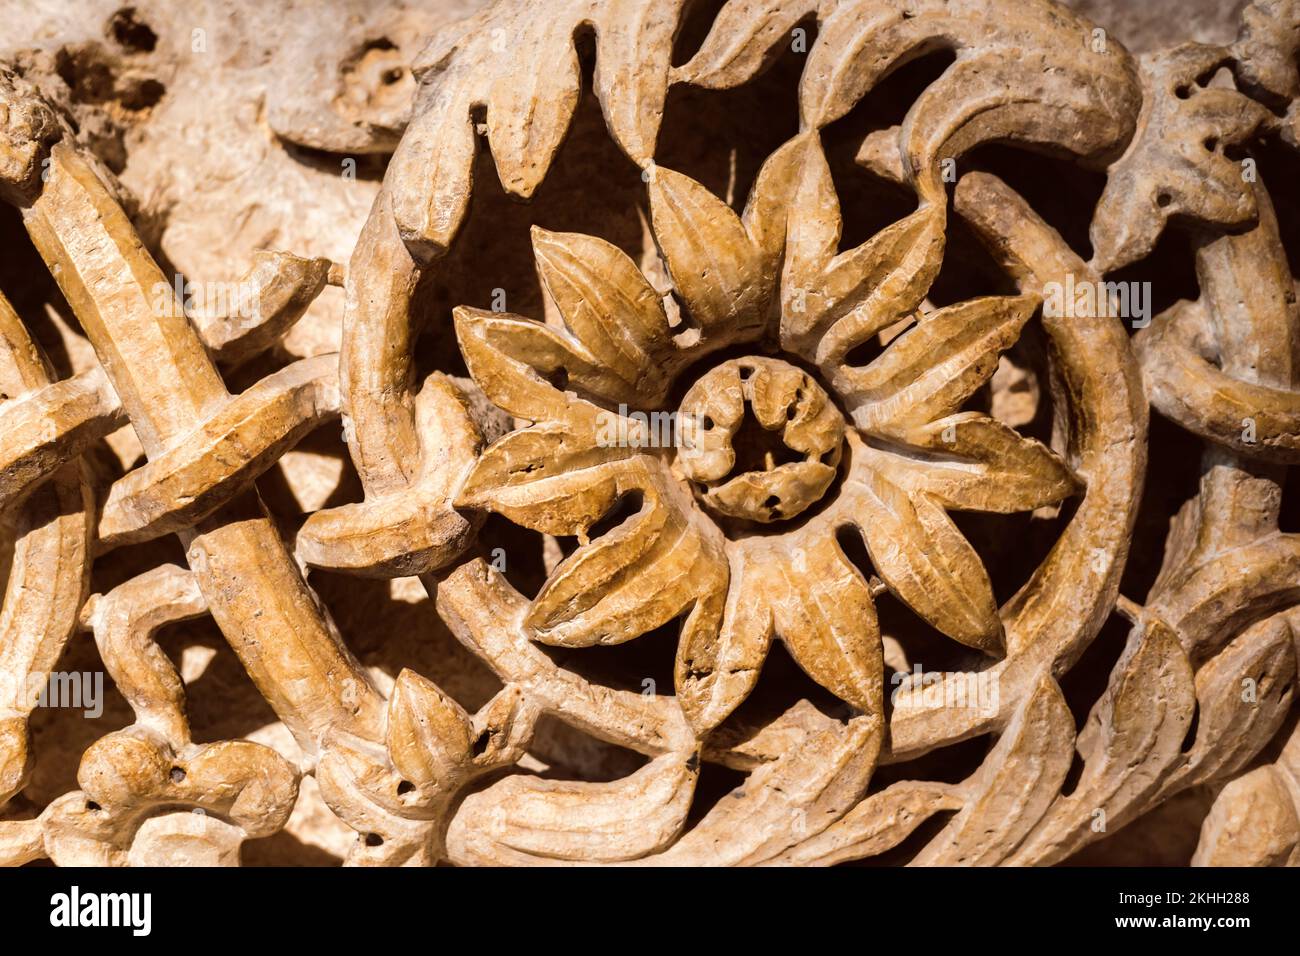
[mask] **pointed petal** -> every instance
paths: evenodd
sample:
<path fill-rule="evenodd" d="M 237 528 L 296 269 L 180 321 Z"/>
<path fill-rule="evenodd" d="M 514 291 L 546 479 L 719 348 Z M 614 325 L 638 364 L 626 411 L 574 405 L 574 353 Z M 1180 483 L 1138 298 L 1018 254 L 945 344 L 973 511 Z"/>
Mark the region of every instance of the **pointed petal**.
<path fill-rule="evenodd" d="M 533 319 L 461 306 L 454 310 L 454 319 L 460 348 L 471 376 L 495 405 L 512 415 L 534 421 L 567 421 L 574 413 L 575 406 L 594 410 L 590 404 L 577 401 L 562 390 L 570 385 L 587 393 L 630 405 L 645 396 L 635 385 L 593 358 L 578 344 L 557 330 Z M 551 384 L 550 378 L 560 377 L 561 387 Z"/>
<path fill-rule="evenodd" d="M 692 319 L 700 325 L 705 336 L 723 335 L 735 342 L 757 335 L 764 323 L 776 280 L 775 270 L 767 267 L 736 213 L 699 183 L 679 173 L 657 166 L 649 190 L 654 232 L 675 284 Z"/>
<path fill-rule="evenodd" d="M 689 617 L 678 646 L 675 670 L 676 697 L 685 715 L 698 737 L 702 737 L 723 722 L 752 691 L 770 647 L 773 630 L 772 617 L 764 597 L 764 562 L 753 562 L 746 550 L 742 550 L 731 567 L 721 631 L 713 618 L 711 631 L 705 624 L 710 620 L 698 606 L 693 614 L 701 614 L 701 623 L 696 627 Z"/>
<path fill-rule="evenodd" d="M 527 528 L 556 535 L 574 535 L 584 531 L 607 512 L 622 489 L 631 485 L 637 466 L 627 460 L 635 454 L 634 449 L 595 446 L 588 436 L 576 435 L 562 425 L 547 424 L 534 426 L 507 434 L 487 448 L 469 474 L 457 498 L 456 506 L 492 510 Z"/>
<path fill-rule="evenodd" d="M 1038 441 L 1024 437 L 1000 421 L 975 412 L 956 414 L 907 431 L 905 438 L 908 444 L 933 454 L 911 457 L 904 448 L 898 454 L 872 449 L 867 453 L 873 468 L 885 470 L 895 482 L 911 492 L 926 493 L 947 509 L 1005 513 L 1026 511 L 1058 502 L 1082 489 L 1082 483 L 1056 453 Z"/>
<path fill-rule="evenodd" d="M 944 246 L 945 206 L 929 203 L 852 250 L 836 255 L 842 228 L 840 208 L 831 174 L 818 135 L 809 134 L 802 148 L 802 163 L 788 217 L 786 255 L 782 281 L 782 346 L 820 364 L 837 364 L 849 350 L 917 308 L 940 268 Z"/>
<path fill-rule="evenodd" d="M 859 526 L 874 566 L 890 589 L 927 622 L 954 640 L 994 655 L 1002 650 L 1003 630 L 993 597 L 991 585 L 979 557 L 939 505 L 923 494 L 913 499 L 881 473 L 864 466 L 856 470 L 846 484 L 846 493 L 860 495 Z"/>
<path fill-rule="evenodd" d="M 881 641 L 874 605 L 867 584 L 860 573 L 846 558 L 828 529 L 824 529 L 818 538 L 785 545 L 780 555 L 770 555 L 775 567 L 774 582 L 779 591 L 769 597 L 775 618 L 776 629 L 794 659 L 814 680 L 864 713 L 883 713 L 883 667 Z"/>
<path fill-rule="evenodd" d="M 637 472 L 620 486 L 621 493 L 638 487 L 645 496 L 641 512 L 582 547 L 560 564 L 536 598 L 526 620 L 538 641 L 559 646 L 584 646 L 623 643 L 666 623 L 708 595 L 718 599 L 726 587 L 727 569 L 721 533 L 699 513 L 691 499 L 660 462 L 643 457 L 636 460 Z"/>
<path fill-rule="evenodd" d="M 676 71 L 678 81 L 710 89 L 729 89 L 740 85 L 757 75 L 780 55 L 782 46 L 789 40 L 792 28 L 802 19 L 817 10 L 818 0 L 729 0 L 718 13 L 704 42 L 690 61 Z"/>
<path fill-rule="evenodd" d="M 880 357 L 864 368 L 841 368 L 835 375 L 835 387 L 852 409 L 854 421 L 865 431 L 876 434 L 898 434 L 909 427 L 922 425 L 954 411 L 995 372 L 1000 352 L 1012 345 L 1039 302 L 1035 296 L 977 298 L 936 311 L 893 342 Z"/>
<path fill-rule="evenodd" d="M 573 233 L 552 233 L 533 227 L 533 248 L 542 280 L 570 330 L 594 360 L 627 384 L 626 390 L 608 398 L 630 400 L 640 406 L 657 405 L 664 398 L 675 350 L 661 299 L 629 257 L 613 245 L 599 238 Z"/>

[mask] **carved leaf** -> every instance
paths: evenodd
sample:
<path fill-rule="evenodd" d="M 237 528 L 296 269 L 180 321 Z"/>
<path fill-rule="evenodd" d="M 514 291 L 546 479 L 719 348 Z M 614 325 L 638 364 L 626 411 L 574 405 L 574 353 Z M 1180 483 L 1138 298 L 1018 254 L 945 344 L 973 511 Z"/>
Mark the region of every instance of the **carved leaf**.
<path fill-rule="evenodd" d="M 675 79 L 710 89 L 729 89 L 740 85 L 755 77 L 780 54 L 779 45 L 789 40 L 793 27 L 802 19 L 815 12 L 818 6 L 817 0 L 729 0 L 718 13 L 703 44 L 689 62 L 675 71 Z"/>
<path fill-rule="evenodd" d="M 644 480 L 645 498 L 641 511 L 594 541 L 583 545 L 556 568 L 535 600 L 526 620 L 540 641 L 565 647 L 624 643 L 673 619 L 699 598 L 720 607 L 728 576 L 719 533 L 676 496 L 684 493 L 656 475 Z M 714 614 L 712 627 L 715 634 L 719 617 Z"/>
<path fill-rule="evenodd" d="M 605 240 L 579 234 L 557 234 L 533 227 L 533 242 L 539 273 L 570 330 L 601 370 L 608 370 L 618 377 L 623 387 L 604 397 L 645 407 L 659 405 L 668 386 L 666 360 L 674 351 L 661 299 L 627 255 Z M 581 379 L 582 366 L 569 369 L 571 380 Z"/>
<path fill-rule="evenodd" d="M 597 39 L 597 60 L 593 82 L 612 135 L 626 154 L 639 165 L 645 166 L 653 157 L 668 86 L 673 40 L 684 0 L 608 0 L 593 8 Z"/>
<path fill-rule="evenodd" d="M 993 655 L 1002 651 L 1003 633 L 989 581 L 978 555 L 939 505 L 923 494 L 912 498 L 880 472 L 865 467 L 855 470 L 844 490 L 860 496 L 854 511 L 874 567 L 892 591 L 928 623 L 955 640 Z"/>
<path fill-rule="evenodd" d="M 836 255 L 842 224 L 834 183 L 817 133 L 803 136 L 801 168 L 788 219 L 786 256 L 782 280 L 782 345 L 821 365 L 837 364 L 849 350 L 918 307 L 938 271 L 944 244 L 945 210 L 942 204 L 927 204 L 854 249 Z"/>
<path fill-rule="evenodd" d="M 481 792 L 468 796 L 451 822 L 446 839 L 451 860 L 461 865 L 555 865 L 561 863 L 606 863 L 639 859 L 668 845 L 681 830 L 691 803 L 698 771 L 697 757 L 674 753 L 661 756 L 627 778 L 608 783 L 553 780 L 521 775 L 510 776 Z"/>
<path fill-rule="evenodd" d="M 807 534 L 782 546 L 786 553 L 769 557 L 773 568 L 766 599 L 771 607 L 777 631 L 796 662 L 817 682 L 864 713 L 882 713 L 883 667 L 876 614 L 868 587 L 860 572 L 848 562 L 832 535 L 824 532 L 816 536 Z"/>
<path fill-rule="evenodd" d="M 488 132 L 502 186 L 523 199 L 530 196 L 544 177 L 565 134 L 581 91 L 573 34 L 585 23 L 593 23 L 598 38 L 594 86 L 614 138 L 639 166 L 651 161 L 668 86 L 672 41 L 683 0 L 614 0 L 596 5 L 587 0 L 557 0 L 544 16 L 527 4 L 499 3 L 464 25 L 455 25 L 435 38 L 413 67 L 422 83 L 407 130 L 391 162 L 385 182 L 401 237 L 416 256 L 426 259 L 446 253 L 464 217 L 471 187 L 476 136 L 471 117 L 477 107 L 487 107 Z"/>
<path fill-rule="evenodd" d="M 861 802 L 840 820 L 815 837 L 796 846 L 771 862 L 778 865 L 827 866 L 875 856 L 897 846 L 924 822 L 940 812 L 958 810 L 963 806 L 962 796 L 950 784 L 904 781 L 895 784 Z"/>
<path fill-rule="evenodd" d="M 639 465 L 628 461 L 629 448 L 600 448 L 561 425 L 543 424 L 507 434 L 488 448 L 471 471 L 456 502 L 459 506 L 492 510 L 527 528 L 551 534 L 572 535 L 582 533 L 607 513 L 620 493 L 633 487 Z"/>
<path fill-rule="evenodd" d="M 565 18 L 537 17 L 536 29 L 510 32 L 508 47 L 495 51 L 494 64 L 509 60 L 510 70 L 485 70 L 494 77 L 487 91 L 486 114 L 487 134 L 502 187 L 511 194 L 527 199 L 541 182 L 568 129 L 580 96 L 580 72 L 573 36 L 574 25 Z M 504 41 L 506 36 L 489 33 L 489 38 Z"/>
<path fill-rule="evenodd" d="M 704 337 L 723 331 L 732 339 L 751 338 L 765 323 L 775 283 L 775 268 L 750 238 L 738 216 L 726 204 L 690 177 L 656 166 L 649 190 L 654 232 L 674 282 L 691 318 L 701 326 Z"/>
<path fill-rule="evenodd" d="M 1166 783 L 1166 792 L 1228 776 L 1244 767 L 1274 735 L 1290 709 L 1295 689 L 1296 659 L 1292 630 L 1285 617 L 1278 615 L 1254 625 L 1203 666 L 1195 675 L 1198 715 L 1196 739 L 1187 757 L 1187 764 Z"/>
<path fill-rule="evenodd" d="M 432 682 L 408 669 L 403 669 L 396 682 L 389 702 L 386 744 L 394 765 L 403 778 L 419 787 L 427 787 L 455 774 L 470 755 L 471 729 L 468 716 L 460 705 L 442 693 Z"/>
<path fill-rule="evenodd" d="M 874 770 L 881 742 L 883 722 L 880 714 L 857 718 L 848 724 L 810 735 L 802 744 L 752 772 L 741 788 L 722 798 L 704 818 L 668 851 L 643 861 L 652 865 L 757 865 L 775 857 L 804 838 L 816 834 L 842 816 L 860 798 Z"/>
<path fill-rule="evenodd" d="M 1127 153 L 1113 165 L 1093 219 L 1091 237 L 1098 269 L 1107 273 L 1143 258 L 1153 250 L 1170 217 L 1178 214 L 1209 225 L 1240 226 L 1258 215 L 1253 191 L 1243 175 L 1242 165 L 1224 155 L 1224 148 L 1247 141 L 1269 118 L 1269 110 L 1234 90 L 1215 87 L 1204 88 L 1197 82 L 1227 58 L 1226 49 L 1190 44 L 1142 58 L 1147 105 L 1141 126 Z"/>
<path fill-rule="evenodd" d="M 952 413 L 995 372 L 1000 351 L 1012 345 L 1039 302 L 1035 296 L 977 298 L 945 308 L 923 318 L 916 326 L 894 340 L 881 356 L 865 367 L 838 369 L 835 384 L 850 406 L 855 422 L 868 433 L 902 435 L 906 430 Z"/>
<path fill-rule="evenodd" d="M 1116 830 L 1134 817 L 1142 799 L 1156 791 L 1163 775 L 1180 757 L 1180 749 L 1195 707 L 1195 693 L 1190 665 L 1172 630 L 1156 620 L 1134 629 L 1121 659 L 1117 662 L 1106 691 L 1093 708 L 1076 744 L 1085 765 L 1078 785 L 1069 797 L 1059 799 L 1010 860 L 1013 865 L 1058 862 L 1087 841 L 1098 812 L 1105 813 L 1105 827 Z"/>
<path fill-rule="evenodd" d="M 901 144 L 907 175 L 920 178 L 923 195 L 938 197 L 942 191 L 936 158 L 960 154 L 985 141 L 1007 139 L 1032 145 L 1054 145 L 1095 163 L 1105 163 L 1129 139 L 1139 99 L 1132 63 L 1126 52 L 1112 39 L 1101 54 L 1090 49 L 1091 25 L 1057 6 L 1043 3 L 1004 4 L 995 0 L 918 0 L 905 6 L 852 0 L 836 5 L 822 23 L 799 89 L 804 123 L 818 129 L 843 116 L 888 73 L 915 55 L 942 47 L 956 50 L 956 62 L 916 100 L 904 122 Z"/>
<path fill-rule="evenodd" d="M 963 412 L 906 431 L 905 440 L 909 446 L 926 451 L 928 455 L 909 456 L 904 448 L 898 454 L 869 448 L 870 467 L 887 472 L 894 481 L 913 493 L 925 493 L 947 509 L 1008 513 L 1030 510 L 1057 502 L 1081 490 L 1081 483 L 1055 452 L 1038 442 L 1024 437 L 1002 422 L 976 412 Z"/>
<path fill-rule="evenodd" d="M 1231 782 L 1220 792 L 1202 826 L 1200 839 L 1191 865 L 1225 867 L 1295 865 L 1300 839 L 1300 819 L 1293 796 L 1277 767 L 1264 765 Z"/>
<path fill-rule="evenodd" d="M 912 866 L 997 865 L 1042 815 L 1054 800 L 1071 764 L 1074 719 L 1055 681 L 1046 676 L 1018 711 L 978 771 L 961 789 L 968 795 L 965 805 L 948 826 L 913 859 Z"/>
<path fill-rule="evenodd" d="M 765 584 L 768 569 L 764 560 L 751 558 L 747 549 L 741 549 L 731 563 L 729 584 L 721 629 L 696 626 L 695 612 L 687 619 L 676 654 L 675 675 L 676 696 L 684 714 L 697 734 L 702 737 L 723 722 L 748 695 L 756 684 L 773 636 L 772 614 L 764 601 L 753 598 Z"/>
<path fill-rule="evenodd" d="M 470 115 L 471 104 L 457 99 L 450 92 L 421 96 L 429 104 L 420 108 L 408 126 L 390 162 L 385 181 L 385 187 L 400 236 L 414 254 L 427 258 L 444 254 L 458 231 L 467 209 L 473 182 L 473 169 L 478 140 Z"/>

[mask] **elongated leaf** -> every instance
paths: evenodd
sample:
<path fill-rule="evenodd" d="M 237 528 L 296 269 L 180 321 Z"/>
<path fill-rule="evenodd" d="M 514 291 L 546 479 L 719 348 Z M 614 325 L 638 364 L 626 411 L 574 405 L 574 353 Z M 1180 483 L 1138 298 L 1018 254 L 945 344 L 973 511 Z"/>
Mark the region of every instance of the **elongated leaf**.
<path fill-rule="evenodd" d="M 1113 671 L 1106 692 L 1093 708 L 1076 744 L 1084 763 L 1084 771 L 1072 795 L 1058 800 L 1008 862 L 1018 865 L 1058 862 L 1096 836 L 1091 827 L 1098 811 L 1104 812 L 1107 829 L 1116 830 L 1137 815 L 1144 799 L 1157 791 L 1163 775 L 1180 759 L 1181 745 L 1194 712 L 1195 696 L 1191 667 L 1174 632 L 1155 619 L 1135 629 Z"/>
<path fill-rule="evenodd" d="M 919 826 L 937 813 L 961 809 L 963 802 L 960 793 L 950 784 L 909 781 L 901 781 L 862 801 L 840 820 L 816 836 L 796 846 L 771 862 L 776 865 L 828 866 L 878 855 L 900 844 Z"/>
<path fill-rule="evenodd" d="M 945 206 L 928 205 L 886 228 L 863 244 L 836 257 L 826 269 L 821 288 L 823 300 L 830 305 L 833 322 L 827 329 L 811 359 L 822 366 L 837 366 L 852 349 L 916 309 L 939 272 L 944 247 Z"/>
<path fill-rule="evenodd" d="M 803 535 L 800 540 L 783 545 L 780 554 L 771 554 L 773 592 L 766 597 L 772 608 L 776 629 L 795 661 L 817 682 L 864 713 L 883 713 L 883 660 L 875 609 L 867 584 L 858 570 L 845 558 L 834 538 L 825 528 L 818 535 Z"/>
<path fill-rule="evenodd" d="M 1004 637 L 987 573 L 978 556 L 940 506 L 923 494 L 912 498 L 880 472 L 864 466 L 855 470 L 846 484 L 846 493 L 857 495 L 857 521 L 875 569 L 895 594 L 932 626 L 957 641 L 991 654 L 1000 653 Z"/>
<path fill-rule="evenodd" d="M 944 245 L 945 206 L 929 203 L 852 250 L 836 255 L 842 228 L 839 200 L 818 135 L 807 134 L 801 147 L 802 163 L 787 225 L 787 251 L 782 280 L 783 301 L 781 339 L 784 347 L 822 365 L 836 366 L 851 349 L 917 308 L 938 272 Z"/>
<path fill-rule="evenodd" d="M 837 374 L 835 384 L 851 408 L 857 426 L 872 434 L 897 434 L 952 413 L 994 373 L 1000 352 L 1011 345 L 1038 304 L 1035 296 L 977 298 L 936 311 L 894 341 L 881 356 L 864 368 L 844 368 Z"/>
<path fill-rule="evenodd" d="M 693 797 L 699 762 L 690 755 L 674 753 L 661 756 L 627 778 L 608 783 L 551 780 L 523 775 L 510 776 L 483 791 L 467 797 L 450 824 L 447 837 L 448 854 L 458 865 L 539 865 L 608 863 L 638 859 L 669 845 L 682 828 Z"/>
<path fill-rule="evenodd" d="M 728 578 L 721 534 L 691 504 L 676 497 L 685 493 L 664 484 L 673 478 L 647 480 L 647 502 L 642 514 L 577 550 L 559 566 L 538 595 L 526 619 L 539 641 L 562 646 L 623 643 L 670 621 L 699 600 L 710 600 L 719 609 Z M 713 614 L 712 630 L 716 634 L 718 615 Z"/>
<path fill-rule="evenodd" d="M 428 94 L 428 105 L 422 109 L 417 105 L 416 115 L 408 126 L 390 162 L 385 178 L 385 191 L 391 198 L 392 210 L 401 238 L 415 255 L 425 259 L 446 253 L 465 216 L 473 183 L 473 167 L 478 142 L 470 114 L 471 105 L 449 78 L 438 94 Z"/>
<path fill-rule="evenodd" d="M 659 363 L 653 371 L 624 370 L 632 380 L 594 359 L 577 340 L 540 322 L 518 316 L 458 306 L 454 313 L 458 341 L 471 375 L 494 404 L 513 415 L 535 421 L 569 421 L 579 417 L 590 431 L 617 425 L 618 415 L 603 413 L 593 405 L 565 392 L 570 387 L 624 404 L 641 406 L 642 401 L 653 405 L 657 396 L 645 390 L 646 383 L 654 378 L 656 388 L 665 388 L 664 363 Z M 625 422 L 622 428 L 640 428 Z"/>
<path fill-rule="evenodd" d="M 758 74 L 780 54 L 783 45 L 790 42 L 792 29 L 803 18 L 817 10 L 817 0 L 729 0 L 719 12 L 703 44 L 689 62 L 677 70 L 675 80 L 711 89 L 729 89 L 741 85 Z"/>
<path fill-rule="evenodd" d="M 1184 767 L 1166 785 L 1167 791 L 1226 777 L 1240 770 L 1271 740 L 1290 709 L 1294 695 L 1296 659 L 1292 629 L 1283 615 L 1275 615 L 1248 628 L 1195 674 L 1195 683 L 1198 706 L 1197 735 Z"/>
<path fill-rule="evenodd" d="M 741 548 L 732 562 L 721 629 L 705 627 L 688 618 L 678 645 L 674 675 L 677 700 L 696 734 L 701 737 L 721 724 L 748 695 L 756 684 L 773 636 L 772 614 L 761 596 L 766 585 L 766 563 L 762 557 L 752 557 L 749 548 Z M 698 607 L 691 617 L 703 612 Z"/>
<path fill-rule="evenodd" d="M 675 352 L 661 299 L 629 257 L 611 243 L 587 235 L 551 233 L 534 226 L 533 245 L 541 278 L 572 332 L 598 364 L 616 375 L 627 387 L 605 397 L 653 406 L 661 401 L 668 384 L 665 360 Z"/>
<path fill-rule="evenodd" d="M 770 155 L 761 166 L 741 217 L 746 231 L 761 250 L 766 260 L 775 264 L 785 247 L 788 215 L 799 184 L 806 142 L 813 134 L 804 133 L 797 135 Z"/>
<path fill-rule="evenodd" d="M 507 192 L 528 199 L 541 182 L 569 126 L 580 95 L 580 76 L 578 60 L 572 37 L 574 27 L 563 18 L 538 17 L 538 29 L 512 33 L 508 53 L 511 70 L 484 69 L 494 77 L 487 95 L 488 136 L 501 184 Z M 494 65 L 507 58 L 506 52 L 496 54 Z"/>
<path fill-rule="evenodd" d="M 743 224 L 729 206 L 691 178 L 657 166 L 649 190 L 654 232 L 676 286 L 693 320 L 699 323 L 705 336 L 724 334 L 735 341 L 757 333 L 765 322 L 776 279 L 775 272 L 747 233 Z"/>
<path fill-rule="evenodd" d="M 892 480 L 912 492 L 927 494 L 947 509 L 1008 513 L 1028 510 L 1058 502 L 1081 489 L 1081 483 L 1056 454 L 1038 441 L 1026 438 L 1002 422 L 976 412 L 959 413 L 907 431 L 907 444 L 931 454 L 909 456 L 904 448 L 897 454 L 870 449 L 868 455 L 872 466 L 889 474 Z"/>
<path fill-rule="evenodd" d="M 996 866 L 1040 818 L 1057 795 L 1071 765 L 1074 719 L 1055 680 L 1044 677 L 1007 727 L 977 773 L 962 789 L 971 795 L 953 821 L 913 859 L 911 866 Z"/>
<path fill-rule="evenodd" d="M 597 59 L 593 83 L 608 125 L 617 143 L 634 162 L 643 166 L 652 160 L 667 92 L 673 42 L 684 0 L 605 0 L 585 14 L 596 21 Z"/>
<path fill-rule="evenodd" d="M 541 425 L 510 433 L 488 448 L 470 473 L 457 500 L 458 506 L 480 508 L 500 513 L 516 523 L 541 532 L 560 535 L 582 534 L 605 514 L 621 493 L 638 485 L 642 466 L 627 460 L 628 449 L 594 447 L 558 425 Z"/>
<path fill-rule="evenodd" d="M 802 744 L 752 772 L 742 787 L 720 800 L 704 818 L 669 850 L 643 861 L 651 865 L 757 865 L 775 857 L 802 840 L 814 836 L 845 814 L 861 797 L 874 770 L 883 735 L 883 718 L 872 714 L 806 737 Z"/>

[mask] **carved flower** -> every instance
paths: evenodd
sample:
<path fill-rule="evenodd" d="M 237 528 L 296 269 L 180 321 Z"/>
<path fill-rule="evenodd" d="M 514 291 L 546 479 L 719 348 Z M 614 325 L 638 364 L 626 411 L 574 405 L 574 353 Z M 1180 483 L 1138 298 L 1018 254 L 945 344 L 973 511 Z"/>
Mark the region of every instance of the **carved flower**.
<path fill-rule="evenodd" d="M 943 256 L 944 206 L 927 204 L 857 248 L 837 254 L 841 225 L 838 203 L 818 135 L 805 132 L 768 158 L 742 216 L 688 176 L 652 166 L 648 193 L 655 237 L 672 279 L 675 299 L 660 294 L 625 253 L 597 237 L 533 230 L 538 270 L 565 326 L 463 307 L 455 312 L 458 338 L 471 375 L 493 403 L 527 424 L 488 446 L 464 483 L 457 505 L 493 511 L 540 533 L 577 537 L 579 547 L 558 565 L 530 606 L 524 624 L 535 641 L 568 647 L 619 644 L 684 615 L 675 668 L 677 699 L 698 734 L 717 726 L 751 692 L 774 635 L 813 679 L 863 712 L 881 712 L 883 655 L 870 584 L 836 541 L 842 528 L 859 532 L 882 583 L 939 632 L 996 657 L 1003 651 L 1003 631 L 986 571 L 947 511 L 1016 512 L 1058 502 L 1080 487 L 1058 455 L 988 415 L 958 409 L 990 376 L 1039 304 L 1032 296 L 978 298 L 918 315 Z M 849 365 L 852 350 L 902 322 L 909 323 L 869 365 Z"/>

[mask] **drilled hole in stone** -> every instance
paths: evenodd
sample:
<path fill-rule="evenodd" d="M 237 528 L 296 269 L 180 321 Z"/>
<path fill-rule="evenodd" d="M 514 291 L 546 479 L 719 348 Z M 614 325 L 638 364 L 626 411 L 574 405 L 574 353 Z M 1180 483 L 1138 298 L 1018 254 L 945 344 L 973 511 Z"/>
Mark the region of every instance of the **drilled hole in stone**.
<path fill-rule="evenodd" d="M 384 839 L 379 835 L 374 833 L 366 834 L 365 841 L 365 845 L 368 847 L 378 847 L 383 845 Z"/>
<path fill-rule="evenodd" d="M 115 12 L 108 21 L 108 33 L 122 47 L 137 52 L 151 52 L 155 49 L 158 39 L 157 35 L 148 24 L 141 19 L 135 7 L 125 7 Z"/>
<path fill-rule="evenodd" d="M 171 781 L 176 784 L 180 784 L 185 780 L 187 775 L 185 770 L 177 765 L 171 768 L 169 775 Z"/>
<path fill-rule="evenodd" d="M 415 785 L 409 781 L 403 780 L 398 784 L 397 791 L 398 796 L 403 796 L 414 791 L 415 789 Z"/>
<path fill-rule="evenodd" d="M 779 465 L 803 460 L 803 455 L 786 445 L 780 430 L 765 429 L 748 408 L 739 429 L 734 436 L 732 444 L 736 451 L 736 463 L 730 474 L 734 476 L 753 471 L 770 471 Z"/>

